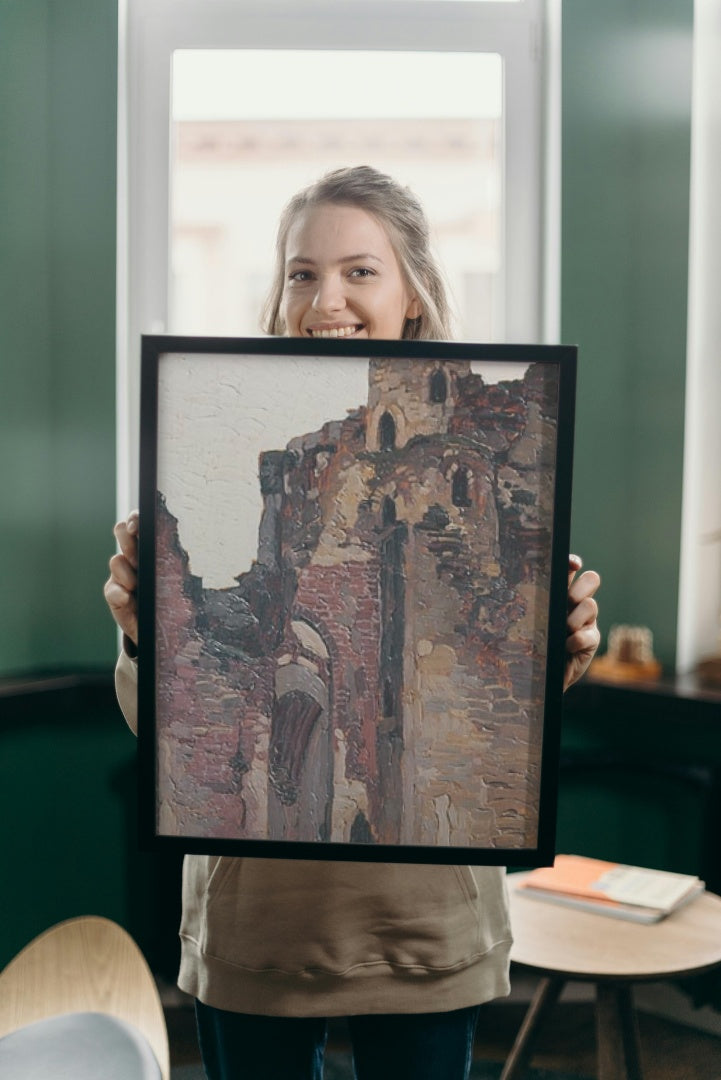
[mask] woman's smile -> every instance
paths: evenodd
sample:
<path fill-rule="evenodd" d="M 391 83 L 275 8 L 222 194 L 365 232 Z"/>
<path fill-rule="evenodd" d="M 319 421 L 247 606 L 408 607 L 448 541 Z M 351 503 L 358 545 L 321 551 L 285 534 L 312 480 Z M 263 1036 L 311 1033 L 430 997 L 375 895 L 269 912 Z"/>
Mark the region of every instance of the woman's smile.
<path fill-rule="evenodd" d="M 363 324 L 356 324 L 346 325 L 316 325 L 308 327 L 306 331 L 310 336 L 315 337 L 330 338 L 349 337 L 357 335 L 364 328 Z"/>

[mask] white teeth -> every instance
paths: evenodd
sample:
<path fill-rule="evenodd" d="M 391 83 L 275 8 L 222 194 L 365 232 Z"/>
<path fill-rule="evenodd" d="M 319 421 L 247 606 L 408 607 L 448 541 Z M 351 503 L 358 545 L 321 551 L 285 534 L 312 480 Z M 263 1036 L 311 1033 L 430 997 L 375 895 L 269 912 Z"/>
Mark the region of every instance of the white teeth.
<path fill-rule="evenodd" d="M 311 330 L 311 336 L 319 338 L 336 338 L 350 336 L 357 332 L 358 326 L 349 326 L 336 328 L 316 330 Z"/>

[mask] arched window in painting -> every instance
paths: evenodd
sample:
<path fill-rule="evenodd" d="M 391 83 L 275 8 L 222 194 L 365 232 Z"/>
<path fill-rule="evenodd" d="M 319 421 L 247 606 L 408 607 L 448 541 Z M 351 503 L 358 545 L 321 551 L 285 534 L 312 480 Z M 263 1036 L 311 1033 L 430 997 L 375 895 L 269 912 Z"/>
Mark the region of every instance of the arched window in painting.
<path fill-rule="evenodd" d="M 459 466 L 453 474 L 451 495 L 453 505 L 463 508 L 471 506 L 470 491 L 470 474 L 468 469 L 463 466 Z"/>
<path fill-rule="evenodd" d="M 297 801 L 308 748 L 314 725 L 322 713 L 321 705 L 310 695 L 298 689 L 285 693 L 275 702 L 271 724 L 271 733 L 268 758 L 269 764 L 269 778 L 281 804 L 291 805 Z"/>
<path fill-rule="evenodd" d="M 429 387 L 431 403 L 443 403 L 446 401 L 448 389 L 447 380 L 445 373 L 442 369 L 437 369 L 430 375 L 430 383 Z"/>
<path fill-rule="evenodd" d="M 381 451 L 388 451 L 395 449 L 396 433 L 396 427 L 395 422 L 391 414 L 386 411 L 381 417 L 379 425 L 379 442 Z"/>
<path fill-rule="evenodd" d="M 394 501 L 389 495 L 383 498 L 382 511 L 382 522 L 383 526 L 390 526 L 396 523 L 397 516 L 396 513 L 396 506 Z"/>

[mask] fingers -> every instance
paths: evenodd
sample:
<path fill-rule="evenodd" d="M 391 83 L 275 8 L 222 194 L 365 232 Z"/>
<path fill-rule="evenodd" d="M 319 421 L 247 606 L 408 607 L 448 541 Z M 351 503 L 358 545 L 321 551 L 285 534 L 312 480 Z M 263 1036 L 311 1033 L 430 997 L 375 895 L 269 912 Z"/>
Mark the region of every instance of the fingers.
<path fill-rule="evenodd" d="M 122 631 L 137 645 L 138 637 L 137 606 L 135 594 L 127 589 L 111 576 L 105 584 L 104 589 L 104 596 L 115 621 Z"/>
<path fill-rule="evenodd" d="M 581 570 L 583 563 L 580 556 L 573 554 L 569 554 L 568 583 L 568 587 L 570 588 L 577 572 Z"/>
<path fill-rule="evenodd" d="M 134 510 L 125 521 L 121 521 L 116 524 L 113 531 L 121 552 L 113 555 L 109 561 L 110 576 L 104 585 L 104 595 L 114 619 L 123 632 L 136 644 L 138 639 L 137 606 L 136 592 L 137 587 L 139 514 Z"/>
<path fill-rule="evenodd" d="M 566 642 L 566 660 L 563 687 L 564 691 L 580 679 L 588 669 L 600 643 L 600 633 L 594 621 L 591 625 L 587 625 L 575 632 L 568 635 Z"/>
<path fill-rule="evenodd" d="M 597 626 L 598 606 L 594 596 L 601 583 L 600 576 L 594 571 L 586 571 L 576 578 L 576 574 L 582 569 L 582 561 L 579 556 L 569 555 L 567 632 L 566 645 L 567 658 L 564 682 L 564 690 L 574 683 L 585 673 L 600 643 L 600 633 Z"/>
<path fill-rule="evenodd" d="M 594 623 L 568 635 L 566 641 L 566 650 L 569 655 L 584 654 L 589 654 L 589 661 L 595 653 L 600 643 L 600 632 Z"/>
<path fill-rule="evenodd" d="M 568 634 L 572 634 L 586 626 L 595 625 L 598 615 L 598 604 L 592 595 L 588 595 L 569 608 L 566 624 Z"/>
<path fill-rule="evenodd" d="M 600 576 L 596 571 L 586 571 L 573 581 L 569 570 L 569 588 L 568 592 L 569 610 L 579 604 L 585 599 L 594 595 L 600 586 L 601 582 Z"/>
<path fill-rule="evenodd" d="M 137 568 L 138 548 L 139 516 L 138 510 L 131 512 L 126 520 L 118 522 L 115 526 L 113 532 L 123 555 L 133 567 Z"/>
<path fill-rule="evenodd" d="M 104 596 L 117 622 L 117 616 L 125 621 L 135 615 L 136 602 L 134 593 L 121 585 L 112 576 L 106 582 L 104 588 Z"/>
<path fill-rule="evenodd" d="M 601 583 L 600 576 L 594 571 L 586 571 L 573 581 L 570 567 L 571 563 L 569 559 L 569 580 L 567 630 L 569 637 L 585 627 L 595 628 L 598 612 L 598 605 L 594 597 Z"/>
<path fill-rule="evenodd" d="M 109 565 L 111 578 L 128 590 L 134 592 L 137 590 L 137 570 L 135 565 L 124 555 L 116 554 L 109 561 Z"/>

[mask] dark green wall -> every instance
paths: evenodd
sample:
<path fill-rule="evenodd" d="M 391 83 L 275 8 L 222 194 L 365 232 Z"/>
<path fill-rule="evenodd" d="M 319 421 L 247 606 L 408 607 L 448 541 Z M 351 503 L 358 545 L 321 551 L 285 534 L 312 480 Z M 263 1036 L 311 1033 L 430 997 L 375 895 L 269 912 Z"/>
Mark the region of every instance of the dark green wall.
<path fill-rule="evenodd" d="M 675 653 L 681 500 L 688 240 L 692 0 L 568 0 L 563 6 L 562 341 L 579 344 L 579 377 L 572 544 L 602 576 L 601 625 L 604 634 L 613 623 L 645 624 L 653 629 L 658 658 L 671 668 Z"/>
<path fill-rule="evenodd" d="M 0 686 L 0 814 L 4 872 L 0 906 L 0 969 L 32 938 L 58 921 L 84 914 L 103 915 L 124 925 L 140 945 L 153 968 L 172 980 L 177 972 L 180 856 L 141 852 L 138 845 L 136 740 L 119 715 L 111 673 L 32 682 L 32 688 Z"/>
<path fill-rule="evenodd" d="M 117 0 L 0 0 L 0 351 L 3 381 L 0 396 L 0 563 L 3 567 L 0 628 L 0 675 L 59 666 L 84 667 L 111 664 L 115 648 L 115 633 L 104 607 L 101 589 L 113 544 L 114 496 L 115 212 L 117 37 Z"/>
<path fill-rule="evenodd" d="M 721 854 L 718 843 L 718 819 L 721 808 L 721 732 L 718 725 L 719 701 L 676 692 L 671 686 L 660 686 L 654 694 L 632 686 L 586 682 L 573 687 L 565 696 L 557 841 L 557 850 L 685 873 L 698 873 L 713 891 L 721 890 Z"/>
<path fill-rule="evenodd" d="M 110 679 L 117 638 L 102 597 L 115 513 L 115 208 L 117 36 L 117 0 L 0 0 L 0 591 L 0 677 L 54 668 L 107 669 L 105 690 L 55 694 L 36 688 L 31 693 L 0 697 L 0 795 L 5 886 L 1 903 L 0 966 L 40 930 L 65 917 L 92 912 L 114 918 L 143 938 L 143 914 L 137 907 L 153 903 L 146 862 L 138 855 L 133 826 L 135 741 L 119 716 Z"/>

